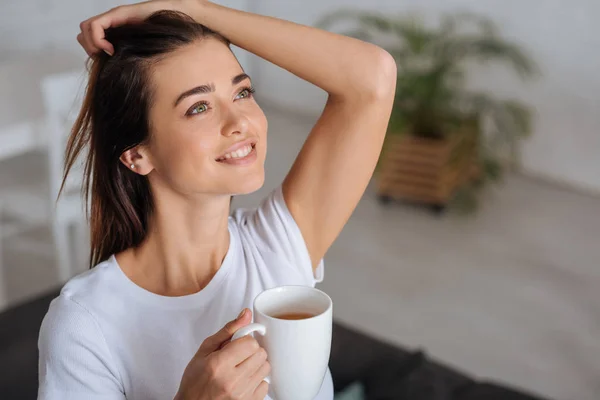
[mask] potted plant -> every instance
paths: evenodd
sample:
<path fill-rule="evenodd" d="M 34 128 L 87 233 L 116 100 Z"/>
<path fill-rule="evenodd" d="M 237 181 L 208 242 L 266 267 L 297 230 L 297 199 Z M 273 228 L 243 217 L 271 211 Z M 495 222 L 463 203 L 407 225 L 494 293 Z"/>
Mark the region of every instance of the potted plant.
<path fill-rule="evenodd" d="M 495 98 L 492 94 L 468 89 L 466 77 L 476 63 L 503 62 L 522 78 L 533 77 L 537 70 L 533 62 L 516 44 L 501 38 L 495 25 L 489 19 L 471 14 L 454 14 L 443 16 L 439 25 L 433 28 L 414 16 L 396 17 L 369 12 L 345 10 L 326 15 L 317 25 L 327 29 L 338 23 L 351 23 L 354 30 L 345 33 L 366 41 L 377 42 L 395 58 L 398 68 L 397 91 L 387 137 L 377 170 L 379 198 L 385 202 L 393 198 L 407 199 L 431 205 L 436 211 L 441 211 L 453 200 L 460 198 L 468 201 L 461 204 L 474 206 L 476 189 L 487 183 L 499 180 L 504 170 L 518 161 L 518 144 L 531 130 L 531 110 L 516 100 Z"/>

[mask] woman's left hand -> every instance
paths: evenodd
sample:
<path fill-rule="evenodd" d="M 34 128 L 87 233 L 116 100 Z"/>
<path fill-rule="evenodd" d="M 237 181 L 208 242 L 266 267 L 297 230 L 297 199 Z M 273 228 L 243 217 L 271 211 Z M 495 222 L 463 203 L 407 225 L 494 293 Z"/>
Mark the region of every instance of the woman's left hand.
<path fill-rule="evenodd" d="M 88 55 L 92 55 L 102 50 L 110 55 L 114 54 L 114 48 L 112 44 L 105 39 L 105 30 L 111 27 L 115 27 L 129 23 L 141 22 L 155 12 L 162 10 L 167 10 L 180 11 L 191 15 L 197 7 L 202 4 L 206 0 L 153 0 L 135 4 L 119 6 L 99 15 L 93 17 L 81 22 L 80 27 L 81 31 L 76 38 Z"/>

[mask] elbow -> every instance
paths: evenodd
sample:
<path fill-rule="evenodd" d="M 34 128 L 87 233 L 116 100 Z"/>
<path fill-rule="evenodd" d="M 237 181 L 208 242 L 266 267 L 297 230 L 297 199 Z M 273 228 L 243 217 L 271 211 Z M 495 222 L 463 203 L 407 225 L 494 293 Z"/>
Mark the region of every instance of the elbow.
<path fill-rule="evenodd" d="M 388 100 L 396 95 L 397 66 L 395 60 L 392 55 L 379 47 L 379 53 L 376 64 L 377 78 L 374 83 L 373 92 L 375 99 L 382 100 Z"/>
<path fill-rule="evenodd" d="M 359 57 L 352 65 L 352 67 L 347 69 L 347 74 L 342 75 L 342 80 L 337 81 L 334 90 L 328 90 L 329 94 L 337 99 L 345 100 L 353 102 L 357 101 L 373 103 L 382 103 L 393 102 L 396 91 L 397 69 L 395 60 L 389 52 L 373 44 L 365 44 L 368 46 L 364 52 L 360 53 Z"/>
<path fill-rule="evenodd" d="M 396 91 L 397 69 L 395 60 L 391 54 L 381 48 L 377 47 L 375 51 L 376 55 L 372 59 L 370 64 L 368 73 L 370 79 L 365 80 L 368 84 L 363 93 L 365 96 L 374 101 L 393 101 Z"/>

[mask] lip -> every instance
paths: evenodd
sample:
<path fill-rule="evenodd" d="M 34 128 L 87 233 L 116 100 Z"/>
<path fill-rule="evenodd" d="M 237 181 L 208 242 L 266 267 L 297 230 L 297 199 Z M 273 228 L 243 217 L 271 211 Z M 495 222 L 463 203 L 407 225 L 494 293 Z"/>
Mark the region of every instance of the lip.
<path fill-rule="evenodd" d="M 256 144 L 258 140 L 251 138 L 238 142 L 227 149 L 219 156 L 214 160 L 218 160 L 222 158 L 227 154 L 249 145 L 253 146 L 253 148 Z"/>
<path fill-rule="evenodd" d="M 251 152 L 246 156 L 242 158 L 235 158 L 225 159 L 221 161 L 217 161 L 219 164 L 233 166 L 246 166 L 254 164 L 257 159 L 257 151 L 255 147 L 253 147 Z"/>

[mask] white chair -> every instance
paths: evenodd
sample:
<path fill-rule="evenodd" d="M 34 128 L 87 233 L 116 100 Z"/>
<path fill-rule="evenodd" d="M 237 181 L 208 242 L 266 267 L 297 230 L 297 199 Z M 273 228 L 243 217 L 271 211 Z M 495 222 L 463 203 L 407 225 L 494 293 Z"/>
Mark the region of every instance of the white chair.
<path fill-rule="evenodd" d="M 2 226 L 2 237 L 13 236 L 33 227 L 46 225 L 52 227 L 53 248 L 49 248 L 33 240 L 18 242 L 29 252 L 53 252 L 55 256 L 60 282 L 64 282 L 76 273 L 75 264 L 71 256 L 77 252 L 77 264 L 82 263 L 85 245 L 82 241 L 86 236 L 85 217 L 80 195 L 81 179 L 77 179 L 77 171 L 73 171 L 72 179 L 69 179 L 60 200 L 56 200 L 62 177 L 65 144 L 80 104 L 84 80 L 84 70 L 79 70 L 43 76 L 32 73 L 26 75 L 28 96 L 20 99 L 17 105 L 11 103 L 13 109 L 33 105 L 33 113 L 30 109 L 24 121 L 10 125 L 23 128 L 34 139 L 20 145 L 14 140 L 16 128 L 11 129 L 12 136 L 0 136 L 0 148 L 12 148 L 10 152 L 6 151 L 7 156 L 17 156 L 27 151 L 38 151 L 41 157 L 46 157 L 48 162 L 46 170 L 47 186 L 29 182 L 21 182 L 8 188 L 1 188 L 0 198 L 4 212 L 18 222 Z M 71 247 L 70 228 L 74 228 L 75 232 L 74 239 L 80 243 Z M 5 96 L 3 91 L 0 95 L 0 109 Z M 26 71 L 21 71 L 16 77 L 23 77 Z"/>
<path fill-rule="evenodd" d="M 73 66 L 84 65 L 81 57 L 58 51 L 44 51 L 30 54 L 23 53 L 13 59 L 6 59 L 0 62 L 0 160 L 21 155 L 36 149 L 42 144 L 39 140 L 39 122 L 44 119 L 44 103 L 40 83 L 45 76 L 66 71 L 73 70 Z"/>
<path fill-rule="evenodd" d="M 40 122 L 44 114 L 44 108 L 39 81 L 39 74 L 34 63 L 17 60 L 0 64 L 0 161 L 19 156 L 39 150 L 40 146 L 40 139 L 38 135 Z M 29 228 L 29 224 L 15 223 L 13 219 L 7 220 L 6 216 L 7 212 L 3 199 L 12 195 L 12 188 L 2 186 L 0 192 L 0 309 L 7 305 L 5 272 L 3 264 L 3 239 L 16 235 Z"/>
<path fill-rule="evenodd" d="M 42 90 L 44 101 L 46 105 L 47 120 L 46 131 L 48 135 L 48 165 L 50 189 L 50 195 L 53 200 L 57 198 L 62 180 L 65 150 L 68 138 L 82 103 L 85 84 L 85 77 L 82 71 L 74 71 L 48 76 L 42 80 Z M 78 160 L 71 170 L 55 209 L 52 220 L 53 234 L 56 248 L 57 262 L 60 268 L 62 278 L 69 278 L 77 272 L 85 262 L 88 251 L 86 243 L 87 231 L 84 206 L 81 195 L 83 172 L 82 160 Z M 74 241 L 69 241 L 69 230 L 70 226 L 75 229 Z M 74 263 L 71 258 L 72 253 L 76 255 L 75 261 L 78 265 L 78 269 L 74 269 Z M 71 247 L 72 242 L 75 246 Z"/>
<path fill-rule="evenodd" d="M 39 78 L 32 63 L 16 61 L 18 62 L 4 63 L 0 64 L 0 160 L 20 155 L 38 148 L 39 139 L 37 135 L 38 131 L 38 121 L 42 119 L 44 107 L 39 84 Z"/>

